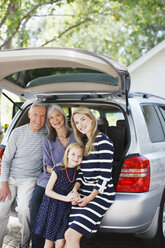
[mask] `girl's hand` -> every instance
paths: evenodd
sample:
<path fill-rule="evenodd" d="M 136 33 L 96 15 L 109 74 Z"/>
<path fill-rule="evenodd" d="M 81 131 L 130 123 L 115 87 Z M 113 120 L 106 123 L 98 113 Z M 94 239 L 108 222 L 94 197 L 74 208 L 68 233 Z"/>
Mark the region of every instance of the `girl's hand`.
<path fill-rule="evenodd" d="M 73 200 L 72 201 L 72 205 L 77 205 L 79 200 L 81 199 L 81 198 L 78 192 L 76 190 L 74 193 L 75 195 Z"/>
<path fill-rule="evenodd" d="M 77 202 L 77 201 L 81 199 L 80 195 L 76 192 L 77 193 L 73 192 L 70 192 L 66 197 L 67 201 Z"/>
<path fill-rule="evenodd" d="M 76 196 L 76 194 L 72 192 L 71 192 L 66 196 L 66 200 L 67 202 L 74 201 L 74 200 Z"/>
<path fill-rule="evenodd" d="M 73 193 L 75 194 L 75 199 L 74 200 L 78 202 L 81 198 L 79 193 L 77 192 Z"/>

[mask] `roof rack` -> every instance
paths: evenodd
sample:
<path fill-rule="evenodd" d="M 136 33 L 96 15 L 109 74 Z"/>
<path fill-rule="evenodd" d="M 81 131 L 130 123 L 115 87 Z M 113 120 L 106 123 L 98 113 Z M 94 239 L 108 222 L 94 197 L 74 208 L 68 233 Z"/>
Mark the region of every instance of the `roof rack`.
<path fill-rule="evenodd" d="M 148 93 L 142 92 L 130 92 L 129 94 L 129 98 L 134 98 L 132 97 L 137 96 L 142 97 L 147 99 L 151 97 L 159 98 L 160 99 L 165 100 L 165 98 L 163 97 L 162 97 Z"/>

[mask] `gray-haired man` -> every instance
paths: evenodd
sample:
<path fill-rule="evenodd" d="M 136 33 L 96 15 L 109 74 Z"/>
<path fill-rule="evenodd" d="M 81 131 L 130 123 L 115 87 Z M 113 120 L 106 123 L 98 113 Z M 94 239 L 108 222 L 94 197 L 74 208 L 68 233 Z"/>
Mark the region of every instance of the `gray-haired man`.
<path fill-rule="evenodd" d="M 29 124 L 24 125 L 14 129 L 10 137 L 9 141 L 7 145 L 2 159 L 0 180 L 1 184 L 0 191 L 0 247 L 2 247 L 3 240 L 5 233 L 9 217 L 11 206 L 15 198 L 17 199 L 17 207 L 18 217 L 21 224 L 21 242 L 20 247 L 29 247 L 30 235 L 30 228 L 29 224 L 30 220 L 29 206 L 29 202 L 31 198 L 32 193 L 35 187 L 37 178 L 41 172 L 43 163 L 42 160 L 42 139 L 44 132 L 43 128 L 42 128 L 45 121 L 46 109 L 44 105 L 37 103 L 33 103 L 28 112 L 28 116 L 30 120 Z"/>

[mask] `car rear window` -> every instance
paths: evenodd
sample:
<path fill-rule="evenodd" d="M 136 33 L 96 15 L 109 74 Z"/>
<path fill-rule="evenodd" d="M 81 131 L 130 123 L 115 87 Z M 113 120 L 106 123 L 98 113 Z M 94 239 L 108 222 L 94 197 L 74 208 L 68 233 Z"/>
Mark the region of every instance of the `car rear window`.
<path fill-rule="evenodd" d="M 117 86 L 118 84 L 118 78 L 112 76 L 98 71 L 82 68 L 74 68 L 76 67 L 67 68 L 63 67 L 59 68 L 55 68 L 39 68 L 28 70 L 18 72 L 6 77 L 6 79 L 19 86 L 23 88 L 27 88 L 36 86 L 38 85 L 47 84 L 59 82 L 76 82 L 80 80 L 80 81 L 85 82 L 95 82 L 109 84 Z"/>

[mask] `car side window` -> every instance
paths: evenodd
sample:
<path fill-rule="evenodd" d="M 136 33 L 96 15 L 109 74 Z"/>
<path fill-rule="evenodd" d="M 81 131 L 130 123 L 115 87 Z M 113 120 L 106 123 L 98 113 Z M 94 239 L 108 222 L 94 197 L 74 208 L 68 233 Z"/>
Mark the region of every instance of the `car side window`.
<path fill-rule="evenodd" d="M 165 124 L 165 106 L 159 106 L 159 109 L 162 115 L 164 122 Z"/>
<path fill-rule="evenodd" d="M 143 113 L 148 130 L 148 131 L 150 138 L 151 142 L 155 143 L 156 142 L 161 142 L 165 140 L 165 138 L 161 122 L 160 121 L 159 117 L 154 106 L 155 105 L 142 105 L 141 108 L 142 106 Z"/>

